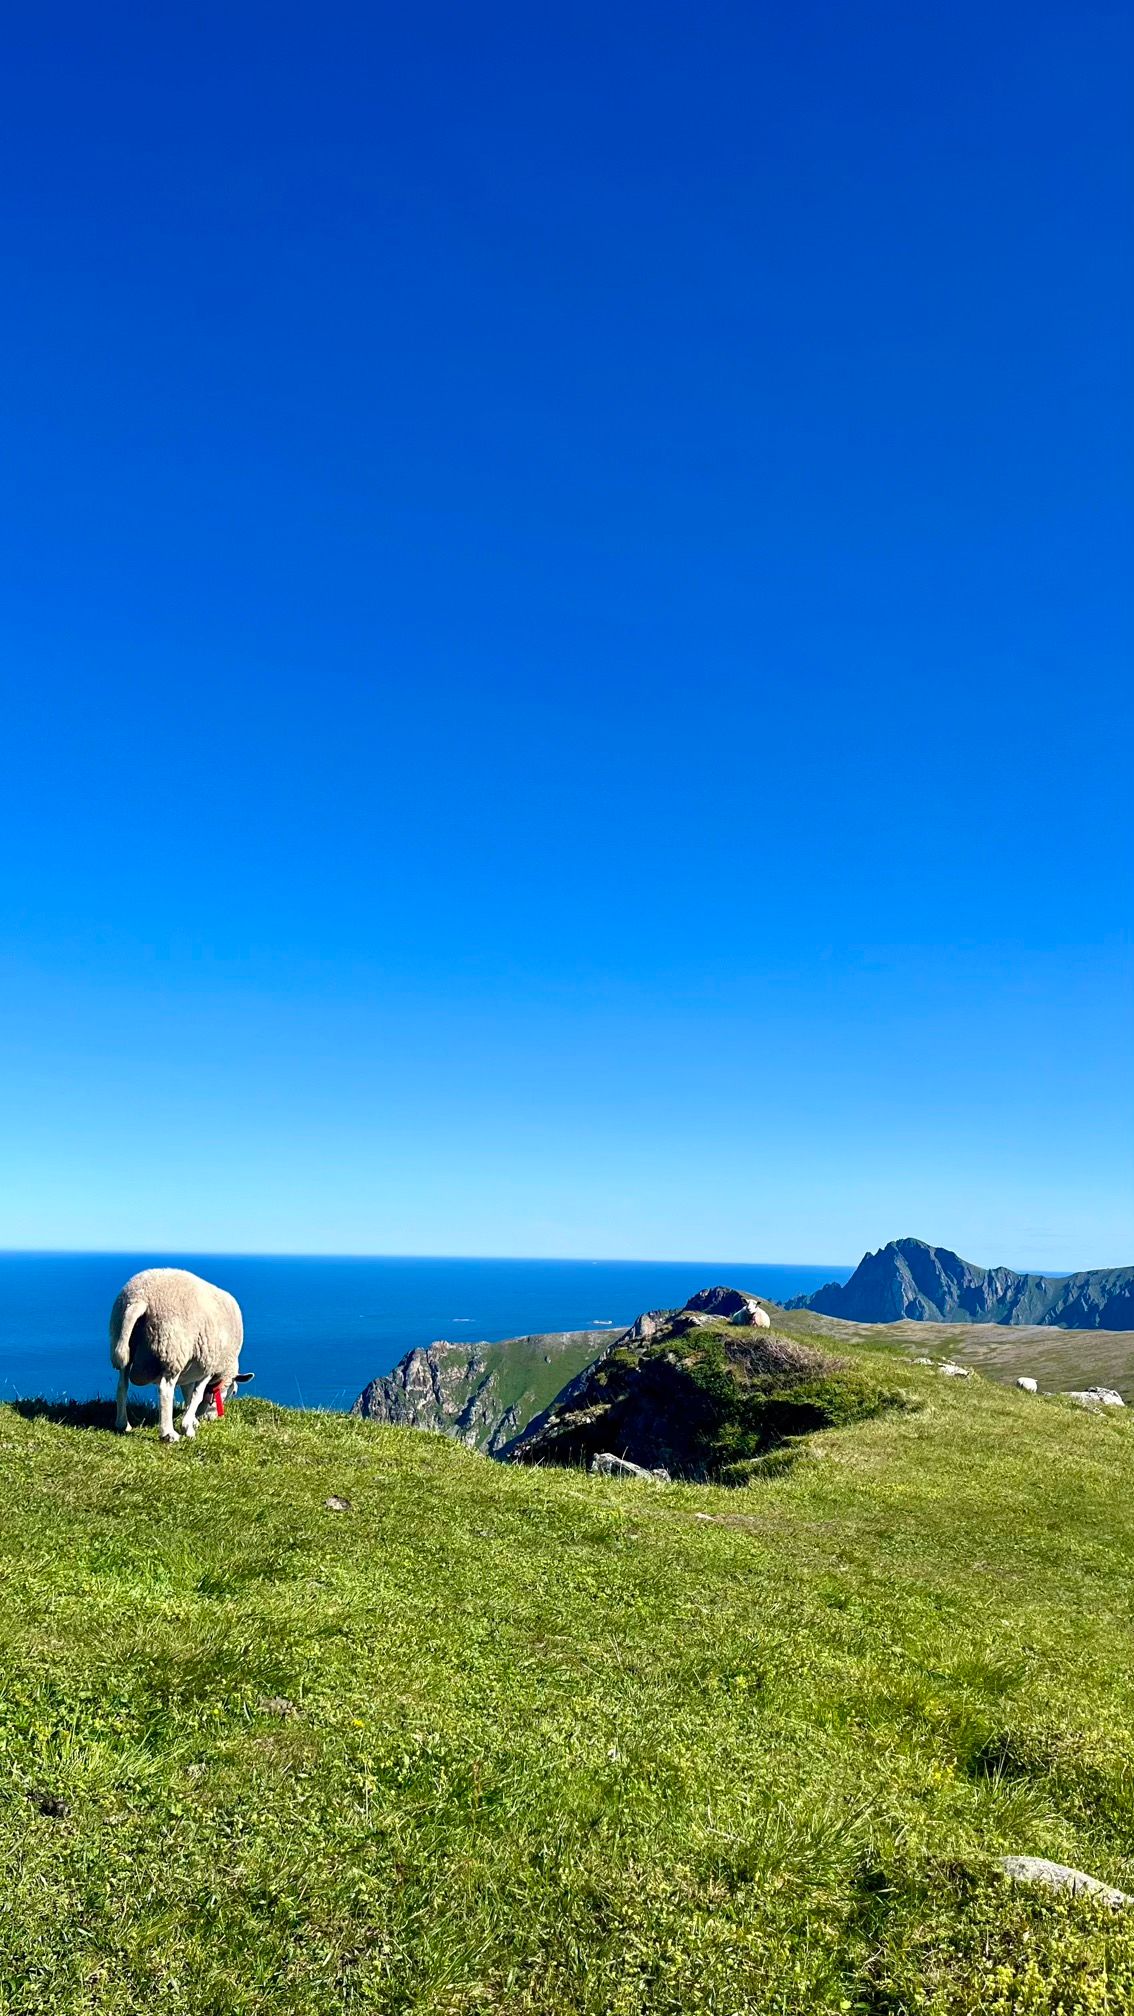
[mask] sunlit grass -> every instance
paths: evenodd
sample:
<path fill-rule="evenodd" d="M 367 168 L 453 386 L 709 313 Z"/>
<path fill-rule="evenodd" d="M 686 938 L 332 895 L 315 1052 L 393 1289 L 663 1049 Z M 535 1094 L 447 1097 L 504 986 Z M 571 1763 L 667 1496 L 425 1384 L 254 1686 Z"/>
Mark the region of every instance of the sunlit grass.
<path fill-rule="evenodd" d="M 993 1866 L 1001 1852 L 1046 1853 L 1134 1891 L 1133 1429 L 1128 1421 L 903 1367 L 902 1379 L 926 1405 L 815 1436 L 800 1461 L 738 1490 L 620 1485 L 573 1472 L 500 1467 L 440 1438 L 242 1402 L 190 1448 L 0 1412 L 0 2008 L 17 2016 L 142 2012 L 504 2011 L 622 2016 L 858 2011 L 864 2016 L 1050 2016 L 1134 2008 L 1134 1927 L 1122 1916 L 1008 1887 Z"/>

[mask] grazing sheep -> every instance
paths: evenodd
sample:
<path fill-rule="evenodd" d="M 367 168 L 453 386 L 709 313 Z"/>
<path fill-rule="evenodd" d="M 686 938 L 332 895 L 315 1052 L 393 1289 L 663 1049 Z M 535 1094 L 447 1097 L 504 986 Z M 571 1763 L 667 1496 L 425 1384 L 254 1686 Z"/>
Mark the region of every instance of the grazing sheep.
<path fill-rule="evenodd" d="M 190 1440 L 196 1433 L 198 1412 L 207 1393 L 220 1413 L 225 1395 L 254 1375 L 237 1371 L 243 1336 L 242 1314 L 233 1296 L 188 1271 L 169 1267 L 144 1270 L 131 1278 L 117 1296 L 110 1318 L 111 1361 L 119 1373 L 116 1424 L 120 1432 L 129 1432 L 127 1397 L 129 1385 L 158 1384 L 161 1440 L 171 1443 L 179 1438 L 173 1423 L 174 1391 L 180 1383 L 187 1397 L 181 1430 Z"/>

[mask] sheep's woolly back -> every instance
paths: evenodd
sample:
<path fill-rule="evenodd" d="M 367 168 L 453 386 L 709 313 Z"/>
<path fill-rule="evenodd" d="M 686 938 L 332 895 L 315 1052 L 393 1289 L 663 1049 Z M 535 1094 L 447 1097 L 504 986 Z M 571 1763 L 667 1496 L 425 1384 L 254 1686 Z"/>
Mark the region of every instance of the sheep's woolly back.
<path fill-rule="evenodd" d="M 242 1315 L 234 1296 L 187 1270 L 157 1267 L 139 1272 L 126 1283 L 115 1302 L 110 1327 L 112 1361 L 121 1370 L 128 1363 L 133 1384 L 152 1383 L 164 1375 L 180 1381 L 183 1375 L 230 1378 L 235 1375 L 243 1339 Z"/>

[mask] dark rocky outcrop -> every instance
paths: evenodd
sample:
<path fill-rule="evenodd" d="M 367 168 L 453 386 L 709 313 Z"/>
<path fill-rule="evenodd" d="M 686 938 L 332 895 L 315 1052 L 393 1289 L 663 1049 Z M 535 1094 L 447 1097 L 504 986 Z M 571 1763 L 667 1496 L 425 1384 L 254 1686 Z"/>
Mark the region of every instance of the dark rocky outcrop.
<path fill-rule="evenodd" d="M 696 1293 L 688 1300 L 684 1310 L 700 1317 L 723 1319 L 735 1325 L 743 1327 L 771 1327 L 771 1318 L 759 1298 L 727 1287 L 719 1286 Z"/>
<path fill-rule="evenodd" d="M 1134 1328 L 1134 1267 L 1093 1270 L 1064 1277 L 1024 1274 L 1002 1267 L 987 1269 L 965 1261 L 950 1250 L 905 1237 L 865 1256 L 847 1283 L 830 1282 L 808 1296 L 796 1297 L 786 1305 L 862 1323 L 884 1323 L 904 1320 L 980 1322 L 1120 1330 Z"/>
<path fill-rule="evenodd" d="M 502 1454 L 518 1462 L 592 1465 L 598 1456 L 617 1455 L 649 1472 L 663 1470 L 687 1480 L 749 1481 L 754 1460 L 819 1429 L 862 1418 L 903 1398 L 818 1348 L 770 1329 L 737 1326 L 734 1313 L 713 1315 L 690 1305 L 664 1319 L 652 1318 L 647 1335 L 625 1332 L 594 1364 L 582 1371 Z M 719 1310 L 733 1307 L 722 1299 L 713 1304 Z"/>
<path fill-rule="evenodd" d="M 722 1285 L 697 1292 L 682 1309 L 644 1312 L 627 1331 L 557 1333 L 470 1345 L 443 1340 L 409 1352 L 391 1372 L 369 1383 L 352 1411 L 373 1421 L 440 1432 L 505 1460 L 606 1465 L 619 1458 L 648 1472 L 738 1482 L 772 1472 L 769 1455 L 817 1429 L 867 1415 L 896 1398 L 816 1345 L 772 1329 L 770 1315 L 757 1298 Z"/>

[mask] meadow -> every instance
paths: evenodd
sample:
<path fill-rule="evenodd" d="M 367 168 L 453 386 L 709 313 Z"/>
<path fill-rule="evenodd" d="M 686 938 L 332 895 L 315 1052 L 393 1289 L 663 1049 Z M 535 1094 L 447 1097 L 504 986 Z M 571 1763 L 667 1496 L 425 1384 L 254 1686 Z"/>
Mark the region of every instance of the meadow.
<path fill-rule="evenodd" d="M 1134 2008 L 1134 1915 L 1009 1884 L 996 1865 L 1003 1853 L 1046 1854 L 1134 1892 L 1134 1423 L 901 1363 L 910 1406 L 811 1437 L 795 1466 L 738 1489 L 608 1482 L 571 1470 L 510 1468 L 435 1436 L 242 1400 L 191 1446 L 161 1447 L 151 1427 L 117 1440 L 98 1411 L 0 1407 L 0 2006 L 5 2015 L 329 2016 L 329 2012 L 616 2016 L 1085 2016 Z"/>

